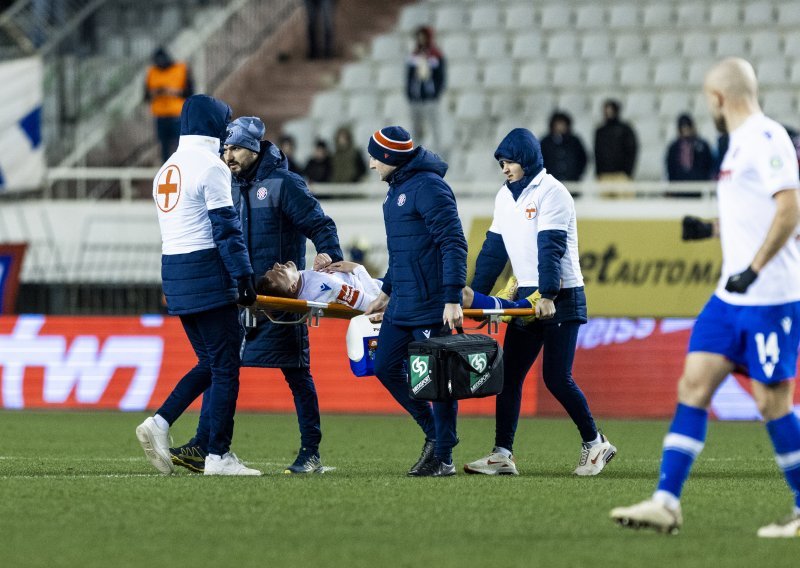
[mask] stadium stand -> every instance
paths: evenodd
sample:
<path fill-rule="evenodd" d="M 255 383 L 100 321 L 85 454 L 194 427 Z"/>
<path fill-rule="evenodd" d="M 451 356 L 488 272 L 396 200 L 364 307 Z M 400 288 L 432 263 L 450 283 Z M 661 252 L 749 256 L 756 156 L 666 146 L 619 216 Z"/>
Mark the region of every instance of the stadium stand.
<path fill-rule="evenodd" d="M 460 135 L 443 143 L 451 155 L 491 147 L 498 141 L 499 123 L 508 124 L 509 112 L 515 113 L 516 123 L 544 135 L 547 119 L 556 106 L 573 114 L 578 132 L 586 141 L 591 140 L 594 126 L 600 117 L 600 102 L 611 95 L 624 101 L 623 114 L 632 120 L 642 140 L 658 147 L 643 148 L 636 179 L 648 180 L 661 179 L 664 148 L 673 132 L 675 117 L 682 112 L 695 113 L 701 135 L 711 140 L 717 139 L 702 98 L 697 96 L 706 70 L 716 57 L 738 55 L 752 59 L 761 82 L 765 110 L 791 125 L 797 123 L 798 100 L 791 85 L 800 77 L 800 42 L 790 25 L 800 19 L 798 5 L 790 2 L 731 2 L 715 0 L 637 3 L 604 1 L 589 4 L 580 0 L 530 2 L 519 0 L 503 0 L 491 3 L 432 0 L 405 7 L 393 32 L 377 37 L 369 56 L 360 64 L 377 68 L 387 64 L 386 45 L 391 45 L 399 61 L 415 24 L 432 21 L 439 36 L 439 43 L 449 62 L 448 91 L 442 104 L 443 123 L 471 120 L 472 136 L 464 136 L 463 124 L 451 130 Z M 386 108 L 378 119 L 402 121 L 406 113 L 391 113 L 400 107 L 399 81 L 390 87 L 389 71 L 381 70 L 387 79 L 373 84 L 374 95 L 385 100 L 394 96 L 392 109 Z M 296 135 L 308 130 L 306 122 L 312 120 L 311 132 L 330 129 L 323 122 L 339 119 L 333 112 L 323 116 L 313 115 L 288 122 L 285 129 Z M 336 89 L 343 92 L 366 88 L 364 80 L 356 86 L 349 72 L 344 74 Z M 465 172 L 451 169 L 452 178 L 475 179 Z M 311 139 L 305 137 L 300 144 L 307 153 Z M 541 99 L 541 90 L 549 90 L 549 96 Z M 359 121 L 369 121 L 362 111 Z"/>

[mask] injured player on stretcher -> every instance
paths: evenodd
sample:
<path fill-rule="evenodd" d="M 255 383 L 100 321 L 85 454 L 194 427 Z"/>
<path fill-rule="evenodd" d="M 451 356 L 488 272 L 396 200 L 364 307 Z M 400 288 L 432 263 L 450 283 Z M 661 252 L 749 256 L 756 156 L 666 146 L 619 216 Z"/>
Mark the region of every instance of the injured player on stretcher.
<path fill-rule="evenodd" d="M 277 263 L 257 280 L 256 291 L 263 295 L 329 303 L 339 303 L 360 311 L 365 311 L 367 307 L 381 292 L 381 280 L 372 278 L 362 265 L 348 261 L 341 261 L 330 264 L 321 271 L 307 270 L 298 270 L 295 264 L 290 261 L 285 264 Z M 486 296 L 467 287 L 463 288 L 463 307 L 477 309 L 494 309 L 535 308 L 540 296 L 538 290 L 525 299 L 515 300 L 517 288 L 516 280 L 513 276 L 507 286 L 495 296 Z M 522 319 L 533 319 L 533 315 Z"/>

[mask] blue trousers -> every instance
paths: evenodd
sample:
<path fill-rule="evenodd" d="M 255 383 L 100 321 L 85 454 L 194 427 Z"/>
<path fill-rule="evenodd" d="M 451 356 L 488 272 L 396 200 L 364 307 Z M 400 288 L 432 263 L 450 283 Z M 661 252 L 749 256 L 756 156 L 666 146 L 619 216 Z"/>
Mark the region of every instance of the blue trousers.
<path fill-rule="evenodd" d="M 409 393 L 407 373 L 408 344 L 415 340 L 425 340 L 425 331 L 429 332 L 429 338 L 441 335 L 443 331 L 441 326 L 424 326 L 414 327 L 398 326 L 384 321 L 379 332 L 378 345 L 375 355 L 375 373 L 380 381 L 395 399 L 417 422 L 425 434 L 427 440 L 435 440 L 435 453 L 437 457 L 449 459 L 453 448 L 458 442 L 456 431 L 457 401 L 431 404 L 425 401 L 412 399 Z"/>
<path fill-rule="evenodd" d="M 166 161 L 177 149 L 180 136 L 180 117 L 158 117 L 155 119 L 156 127 L 156 132 L 160 143 L 162 163 Z"/>
<path fill-rule="evenodd" d="M 300 430 L 302 447 L 312 451 L 317 452 L 322 438 L 320 422 L 320 414 L 317 395 L 312 376 L 308 368 L 280 368 L 292 393 Z M 195 436 L 190 443 L 198 446 L 207 451 L 210 431 L 210 406 L 211 399 L 206 392 L 203 398 L 203 404 L 197 430 Z"/>
<path fill-rule="evenodd" d="M 237 306 L 232 304 L 203 312 L 179 316 L 186 334 L 198 358 L 198 364 L 182 378 L 157 412 L 171 425 L 197 397 L 207 391 L 208 405 L 207 415 L 208 423 L 208 453 L 222 455 L 229 451 L 233 433 L 234 417 L 239 388 L 239 364 L 240 326 Z"/>
<path fill-rule="evenodd" d="M 502 393 L 496 397 L 496 446 L 512 450 L 520 412 L 524 379 L 541 350 L 543 352 L 543 378 L 547 388 L 565 409 L 577 427 L 583 440 L 590 441 L 596 438 L 597 430 L 585 397 L 573 379 L 572 370 L 580 322 L 567 321 L 559 324 L 536 322 L 527 326 L 512 324 L 507 327 L 504 343 L 504 385 Z"/>

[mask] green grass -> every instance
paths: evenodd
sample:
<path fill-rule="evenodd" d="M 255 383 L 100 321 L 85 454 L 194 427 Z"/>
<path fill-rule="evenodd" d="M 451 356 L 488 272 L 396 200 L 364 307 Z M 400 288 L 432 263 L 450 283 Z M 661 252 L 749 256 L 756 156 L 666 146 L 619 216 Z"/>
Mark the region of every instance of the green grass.
<path fill-rule="evenodd" d="M 460 475 L 445 479 L 408 479 L 403 474 L 417 456 L 423 439 L 413 423 L 404 417 L 324 416 L 323 461 L 336 469 L 315 477 L 289 477 L 280 473 L 296 452 L 297 426 L 293 416 L 244 414 L 237 417 L 234 451 L 268 474 L 260 478 L 206 478 L 184 472 L 168 477 L 154 474 L 132 434 L 143 414 L 0 412 L 0 567 L 317 566 L 377 567 L 458 566 L 534 567 L 587 566 L 744 566 L 796 566 L 800 553 L 800 541 L 761 541 L 755 537 L 756 528 L 790 511 L 790 493 L 778 471 L 763 426 L 753 423 L 711 423 L 707 448 L 698 462 L 683 497 L 685 528 L 677 537 L 621 530 L 606 518 L 610 508 L 640 500 L 653 492 L 666 422 L 602 421 L 603 428 L 620 452 L 601 477 L 585 479 L 570 476 L 579 454 L 577 431 L 568 420 L 522 420 L 517 439 L 519 478 L 501 478 Z M 493 440 L 493 420 L 461 419 L 455 458 L 458 464 L 483 456 Z M 197 415 L 186 415 L 173 429 L 176 443 L 184 443 L 191 435 Z"/>

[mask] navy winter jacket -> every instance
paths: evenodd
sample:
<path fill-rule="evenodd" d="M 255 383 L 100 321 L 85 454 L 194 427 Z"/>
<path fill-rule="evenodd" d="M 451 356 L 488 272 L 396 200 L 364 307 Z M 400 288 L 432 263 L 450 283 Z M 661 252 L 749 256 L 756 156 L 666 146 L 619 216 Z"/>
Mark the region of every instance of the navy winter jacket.
<path fill-rule="evenodd" d="M 178 315 L 202 312 L 221 306 L 235 303 L 237 296 L 236 280 L 253 274 L 245 246 L 238 216 L 233 207 L 221 207 L 208 211 L 216 247 L 180 254 L 162 255 L 162 275 L 163 289 L 170 314 Z M 196 95 L 189 98 L 184 105 L 181 117 L 181 135 L 193 135 L 219 138 L 224 135 L 231 113 L 230 108 L 220 101 L 204 95 Z"/>
<path fill-rule="evenodd" d="M 259 159 L 251 171 L 233 179 L 233 200 L 241 219 L 242 226 L 256 278 L 260 277 L 277 262 L 293 261 L 300 270 L 305 269 L 306 239 L 311 238 L 318 253 L 328 253 L 335 262 L 343 259 L 334 221 L 325 214 L 316 198 L 310 193 L 302 177 L 288 170 L 288 162 L 280 150 L 269 141 L 262 141 Z M 308 331 L 306 325 L 274 325 L 264 317 L 259 317 L 256 329 L 248 334 L 243 347 L 242 366 L 294 368 L 309 366 L 309 354 Z M 287 314 L 279 319 L 297 319 L 297 314 Z"/>
<path fill-rule="evenodd" d="M 390 323 L 409 326 L 441 324 L 444 303 L 461 303 L 461 292 L 466 280 L 467 244 L 459 217 L 454 194 L 443 178 L 447 170 L 447 164 L 434 154 L 423 148 L 418 148 L 411 160 L 394 171 L 388 179 L 389 189 L 383 208 L 389 255 L 389 266 L 383 281 L 383 291 L 391 296 L 385 316 Z"/>

